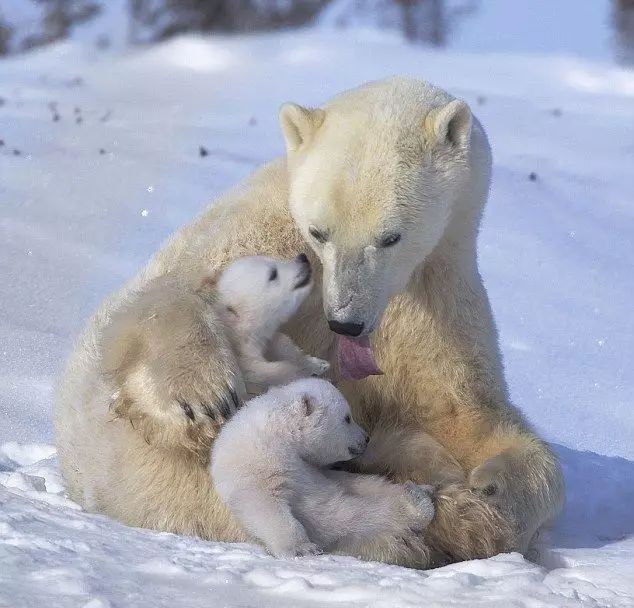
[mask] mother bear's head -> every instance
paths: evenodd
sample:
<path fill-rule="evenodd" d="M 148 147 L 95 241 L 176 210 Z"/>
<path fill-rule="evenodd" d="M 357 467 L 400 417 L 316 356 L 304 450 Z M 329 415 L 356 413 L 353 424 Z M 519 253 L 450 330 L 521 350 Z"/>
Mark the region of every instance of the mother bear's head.
<path fill-rule="evenodd" d="M 369 84 L 337 96 L 321 109 L 309 109 L 290 103 L 281 106 L 280 119 L 286 143 L 290 184 L 290 210 L 305 238 L 322 262 L 324 312 L 332 330 L 346 336 L 365 336 L 375 330 L 391 296 L 405 289 L 414 270 L 428 257 L 451 226 L 457 223 L 455 238 L 468 240 L 475 235 L 480 213 L 486 197 L 490 171 L 490 154 L 485 135 L 465 103 L 422 81 L 398 78 Z"/>

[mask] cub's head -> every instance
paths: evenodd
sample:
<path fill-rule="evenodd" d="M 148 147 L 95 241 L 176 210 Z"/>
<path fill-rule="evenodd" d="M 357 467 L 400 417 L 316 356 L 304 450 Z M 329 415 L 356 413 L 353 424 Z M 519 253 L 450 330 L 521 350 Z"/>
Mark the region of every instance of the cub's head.
<path fill-rule="evenodd" d="M 484 204 L 489 180 L 489 150 L 484 134 L 465 103 L 422 81 L 402 79 L 394 79 L 369 84 L 336 97 L 321 109 L 308 109 L 295 104 L 285 104 L 280 111 L 280 120 L 286 143 L 290 184 L 290 210 L 298 226 L 323 265 L 323 302 L 325 315 L 333 331 L 346 336 L 367 336 L 375 329 L 390 298 L 405 288 L 413 272 L 433 251 L 450 224 L 455 225 L 454 216 L 466 212 L 459 203 L 467 198 L 471 202 L 466 223 L 477 224 L 478 206 Z M 458 232 L 456 239 L 470 238 Z"/>
<path fill-rule="evenodd" d="M 218 298 L 232 322 L 240 331 L 267 338 L 294 315 L 312 288 L 312 276 L 310 264 L 305 254 L 301 254 L 292 260 L 280 260 L 262 256 L 240 257 L 224 269 L 217 282 Z"/>
<path fill-rule="evenodd" d="M 328 466 L 336 462 L 347 461 L 363 453 L 369 440 L 368 435 L 352 418 L 349 405 L 341 393 L 330 383 L 324 380 L 315 378 L 308 378 L 299 380 L 274 390 L 283 396 L 286 405 L 282 413 L 288 429 L 297 440 L 298 448 L 305 459 L 318 466 Z"/>

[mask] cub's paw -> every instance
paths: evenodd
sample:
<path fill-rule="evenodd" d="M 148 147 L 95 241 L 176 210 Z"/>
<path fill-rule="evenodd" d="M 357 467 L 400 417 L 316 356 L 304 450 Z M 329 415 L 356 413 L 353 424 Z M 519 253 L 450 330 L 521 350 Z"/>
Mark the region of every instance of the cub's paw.
<path fill-rule="evenodd" d="M 330 364 L 328 361 L 315 357 L 310 356 L 306 356 L 304 368 L 307 373 L 314 376 L 320 376 L 326 373 L 330 368 Z"/>
<path fill-rule="evenodd" d="M 295 554 L 296 557 L 300 557 L 312 555 L 318 555 L 324 553 L 315 543 L 310 542 L 306 542 L 296 547 Z"/>
<path fill-rule="evenodd" d="M 416 484 L 410 481 L 404 484 L 405 490 L 416 507 L 418 515 L 417 520 L 421 531 L 425 529 L 432 520 L 435 514 L 435 509 L 433 497 L 433 487 L 429 485 L 422 485 Z"/>
<path fill-rule="evenodd" d="M 271 547 L 270 551 L 273 556 L 277 558 L 286 558 L 303 557 L 311 555 L 318 555 L 322 553 L 322 551 L 316 544 L 308 541 L 289 546 L 281 546 Z"/>

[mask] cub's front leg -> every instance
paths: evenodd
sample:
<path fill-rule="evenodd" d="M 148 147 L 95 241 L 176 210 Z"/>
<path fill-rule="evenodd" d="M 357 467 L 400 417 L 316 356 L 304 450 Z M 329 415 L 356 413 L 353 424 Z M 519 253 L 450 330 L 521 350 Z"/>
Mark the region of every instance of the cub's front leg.
<path fill-rule="evenodd" d="M 329 362 L 320 358 L 307 355 L 294 343 L 290 337 L 278 331 L 272 338 L 267 350 L 267 355 L 273 360 L 279 360 L 293 363 L 305 376 L 320 376 L 324 374 L 329 370 L 330 366 Z"/>
<path fill-rule="evenodd" d="M 282 497 L 274 496 L 260 488 L 249 487 L 241 489 L 234 494 L 227 504 L 247 531 L 264 544 L 267 549 L 273 556 L 281 558 L 296 557 L 320 553 L 320 548 L 310 540 L 302 524 L 295 518 L 287 501 Z"/>
<path fill-rule="evenodd" d="M 247 390 L 249 394 L 254 395 L 260 394 L 266 391 L 269 387 L 285 385 L 304 376 L 295 364 L 285 361 L 268 361 L 264 359 L 249 358 L 248 360 L 242 359 L 241 364 L 247 385 Z"/>

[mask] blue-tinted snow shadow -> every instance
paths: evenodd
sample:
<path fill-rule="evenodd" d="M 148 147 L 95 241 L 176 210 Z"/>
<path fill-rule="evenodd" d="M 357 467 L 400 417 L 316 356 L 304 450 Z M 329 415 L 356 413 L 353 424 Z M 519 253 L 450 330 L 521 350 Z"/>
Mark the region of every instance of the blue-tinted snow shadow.
<path fill-rule="evenodd" d="M 556 548 L 598 548 L 634 535 L 634 462 L 623 458 L 599 455 L 592 452 L 574 450 L 555 444 L 554 448 L 561 461 L 566 483 L 566 505 L 551 532 L 551 547 Z"/>

